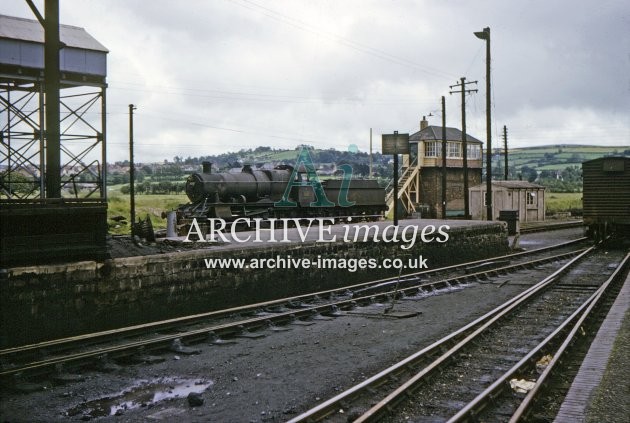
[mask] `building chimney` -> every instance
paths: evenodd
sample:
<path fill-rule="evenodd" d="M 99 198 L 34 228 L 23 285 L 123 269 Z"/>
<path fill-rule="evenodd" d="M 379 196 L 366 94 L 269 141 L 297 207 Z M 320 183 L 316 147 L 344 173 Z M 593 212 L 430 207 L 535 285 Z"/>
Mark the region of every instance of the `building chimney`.
<path fill-rule="evenodd" d="M 205 174 L 211 174 L 211 171 L 212 163 L 208 161 L 203 161 L 202 164 L 202 172 Z"/>
<path fill-rule="evenodd" d="M 421 121 L 420 122 L 420 130 L 422 130 L 428 127 L 428 121 L 426 120 L 426 116 L 423 116 Z"/>

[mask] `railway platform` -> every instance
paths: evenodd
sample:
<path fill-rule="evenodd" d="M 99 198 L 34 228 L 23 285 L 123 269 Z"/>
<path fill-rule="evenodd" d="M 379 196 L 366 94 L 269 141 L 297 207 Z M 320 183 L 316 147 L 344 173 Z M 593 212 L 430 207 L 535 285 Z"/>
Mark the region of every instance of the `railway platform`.
<path fill-rule="evenodd" d="M 412 258 L 427 266 L 406 271 L 415 271 L 505 254 L 509 248 L 504 223 L 479 221 L 403 220 L 399 224 L 398 242 L 382 240 L 383 232 L 392 222 L 353 222 L 342 225 L 326 225 L 325 229 L 311 227 L 307 234 L 305 228 L 288 227 L 285 243 L 284 229 L 277 229 L 274 234 L 276 242 L 268 242 L 272 232 L 262 230 L 259 243 L 254 233 L 236 232 L 237 240 L 212 243 L 205 242 L 180 244 L 182 250 L 150 255 L 123 256 L 101 261 L 89 261 L 9 268 L 2 273 L 3 282 L 0 292 L 0 308 L 4 312 L 0 340 L 6 346 L 10 346 L 158 320 L 332 288 L 340 284 L 399 274 L 397 269 L 386 265 L 397 259 L 407 261 Z M 371 226 L 378 229 L 379 239 L 375 239 L 375 228 L 366 236 L 364 231 L 354 239 L 357 226 Z M 391 240 L 395 231 L 389 230 L 387 237 Z"/>
<path fill-rule="evenodd" d="M 520 230 L 521 234 L 528 233 L 538 232 L 571 228 L 582 227 L 583 225 L 583 219 L 568 219 L 566 220 L 549 220 L 534 222 L 526 222 L 520 223 Z"/>
<path fill-rule="evenodd" d="M 566 396 L 554 421 L 558 423 L 603 422 L 627 422 L 630 418 L 630 281 L 630 275 L 628 275 L 618 296 L 601 326 Z"/>

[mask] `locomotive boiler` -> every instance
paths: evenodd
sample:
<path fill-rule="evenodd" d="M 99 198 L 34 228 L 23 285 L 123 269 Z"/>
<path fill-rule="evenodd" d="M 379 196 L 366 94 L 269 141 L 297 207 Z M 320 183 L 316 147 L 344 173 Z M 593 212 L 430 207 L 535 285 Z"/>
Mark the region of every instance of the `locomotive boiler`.
<path fill-rule="evenodd" d="M 204 161 L 202 173 L 192 173 L 187 179 L 185 189 L 190 202 L 176 209 L 178 233 L 186 235 L 194 218 L 203 230 L 208 230 L 203 227 L 208 218 L 219 218 L 230 222 L 242 217 L 261 218 L 291 218 L 330 217 L 338 219 L 351 217 L 355 220 L 375 220 L 381 218 L 386 211 L 385 192 L 375 180 L 351 179 L 347 181 L 340 179 L 324 180 L 316 184 L 309 180 L 309 173 L 304 171 L 294 171 L 293 166 L 281 165 L 271 169 L 255 169 L 248 165 L 236 172 L 213 172 L 210 163 Z M 323 195 L 327 200 L 325 206 L 313 204 Z"/>
<path fill-rule="evenodd" d="M 254 170 L 248 165 L 244 166 L 239 173 L 224 172 L 220 173 L 212 173 L 210 163 L 203 162 L 203 173 L 194 173 L 189 176 L 186 182 L 185 190 L 188 197 L 192 203 L 208 199 L 215 203 L 249 203 L 256 202 L 266 199 L 280 199 L 288 182 L 293 170 L 291 166 L 279 166 L 271 170 Z"/>

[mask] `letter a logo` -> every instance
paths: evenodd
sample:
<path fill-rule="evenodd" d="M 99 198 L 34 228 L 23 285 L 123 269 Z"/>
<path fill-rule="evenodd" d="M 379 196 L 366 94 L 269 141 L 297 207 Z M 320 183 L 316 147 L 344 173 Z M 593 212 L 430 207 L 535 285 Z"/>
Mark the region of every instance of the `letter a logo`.
<path fill-rule="evenodd" d="M 354 205 L 357 203 L 354 201 L 349 201 L 348 198 L 349 187 L 351 182 L 352 176 L 352 166 L 348 164 L 344 164 L 337 167 L 343 171 L 343 177 L 341 185 L 338 196 L 338 205 L 341 207 L 349 207 Z"/>
<path fill-rule="evenodd" d="M 294 168 L 281 200 L 274 203 L 275 207 L 296 207 L 297 203 L 288 199 L 293 186 L 312 186 L 316 199 L 316 201 L 310 203 L 310 207 L 332 207 L 336 205 L 330 201 L 329 202 L 318 176 L 307 148 L 302 147 L 300 151 Z M 300 172 L 299 170 L 302 165 L 305 170 L 307 177 L 307 181 L 300 181 L 296 178 Z"/>

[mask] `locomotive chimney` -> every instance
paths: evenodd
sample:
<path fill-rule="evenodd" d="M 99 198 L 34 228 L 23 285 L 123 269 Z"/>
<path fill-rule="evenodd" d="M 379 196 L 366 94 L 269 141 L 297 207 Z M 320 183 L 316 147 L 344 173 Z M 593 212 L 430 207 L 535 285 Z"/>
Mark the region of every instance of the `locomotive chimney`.
<path fill-rule="evenodd" d="M 202 173 L 207 174 L 211 174 L 212 163 L 208 161 L 203 161 L 202 164 Z"/>
<path fill-rule="evenodd" d="M 428 127 L 428 121 L 426 120 L 426 116 L 423 116 L 421 121 L 420 122 L 420 130 L 422 130 Z"/>

